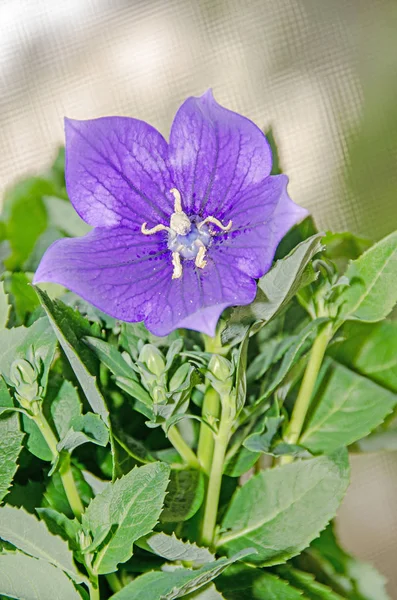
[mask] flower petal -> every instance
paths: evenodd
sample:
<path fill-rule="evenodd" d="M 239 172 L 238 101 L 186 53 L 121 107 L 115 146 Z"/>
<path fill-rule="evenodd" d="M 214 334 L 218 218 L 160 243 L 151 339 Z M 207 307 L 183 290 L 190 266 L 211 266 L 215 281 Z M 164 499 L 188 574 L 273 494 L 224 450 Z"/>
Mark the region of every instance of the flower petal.
<path fill-rule="evenodd" d="M 221 212 L 227 214 L 232 207 L 235 196 L 244 192 L 247 188 L 260 182 L 270 174 L 272 161 L 270 147 L 264 135 L 258 127 L 248 119 L 222 107 L 214 99 L 210 90 L 199 98 L 193 97 L 188 98 L 177 112 L 171 128 L 169 151 L 169 165 L 176 186 L 181 193 L 183 206 L 188 213 L 195 213 L 204 217 L 209 215 L 218 216 Z"/>
<path fill-rule="evenodd" d="M 222 257 L 216 262 L 209 258 L 207 266 L 203 269 L 196 268 L 193 261 L 183 261 L 183 274 L 180 279 L 172 280 L 157 311 L 153 310 L 149 315 L 145 323 L 148 329 L 159 336 L 165 335 L 177 328 L 187 328 L 202 332 L 214 337 L 218 320 L 223 310 L 229 306 L 249 304 L 256 296 L 256 284 L 254 280 L 243 273 L 230 262 Z"/>
<path fill-rule="evenodd" d="M 209 252 L 215 263 L 225 259 L 233 264 L 242 272 L 251 277 L 258 278 L 268 271 L 271 266 L 278 244 L 291 227 L 307 216 L 308 211 L 292 202 L 288 195 L 287 189 L 288 179 L 284 174 L 276 176 L 270 176 L 263 182 L 247 191 L 245 195 L 241 195 L 239 199 L 233 207 L 230 213 L 233 224 L 231 232 L 227 234 L 221 234 L 216 236 Z"/>
<path fill-rule="evenodd" d="M 115 228 L 97 228 L 81 238 L 68 238 L 56 241 L 46 252 L 35 274 L 34 283 L 47 282 L 59 283 L 74 292 L 104 312 L 118 319 L 126 321 L 142 321 L 154 305 L 156 309 L 163 295 L 163 291 L 172 276 L 172 267 L 170 254 L 159 233 L 148 240 L 141 233 L 137 234 L 124 227 Z"/>
<path fill-rule="evenodd" d="M 249 303 L 255 298 L 256 282 L 220 257 L 217 265 L 210 260 L 204 270 L 197 269 L 192 261 L 183 261 L 183 276 L 179 279 L 172 279 L 173 270 L 171 252 L 167 249 L 162 233 L 142 241 L 142 234 L 133 232 L 128 228 L 118 227 L 114 228 L 97 228 L 82 238 L 66 238 L 55 242 L 46 252 L 35 275 L 34 283 L 53 282 L 63 285 L 104 312 L 118 319 L 131 322 L 144 320 L 148 329 L 156 335 L 163 336 L 180 327 L 189 328 L 213 335 L 220 315 L 227 306 Z"/>
<path fill-rule="evenodd" d="M 170 190 L 173 186 L 166 163 L 167 143 L 159 132 L 145 122 L 125 117 L 107 117 L 92 120 L 82 121 L 65 119 L 66 149 L 66 185 L 71 201 L 79 215 L 92 226 L 104 226 L 127 225 L 137 230 L 146 220 L 150 227 L 158 223 L 168 224 L 169 216 L 172 212 L 173 200 Z"/>

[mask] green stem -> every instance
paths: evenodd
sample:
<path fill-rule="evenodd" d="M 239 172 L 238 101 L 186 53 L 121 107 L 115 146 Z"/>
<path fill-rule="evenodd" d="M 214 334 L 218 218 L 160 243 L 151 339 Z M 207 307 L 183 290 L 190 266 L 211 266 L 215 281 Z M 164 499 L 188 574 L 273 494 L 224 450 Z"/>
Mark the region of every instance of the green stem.
<path fill-rule="evenodd" d="M 79 519 L 84 511 L 85 510 L 79 495 L 73 475 L 70 459 L 70 455 L 65 456 L 60 469 L 60 475 L 65 492 L 69 503 L 75 517 Z"/>
<path fill-rule="evenodd" d="M 122 584 L 115 573 L 111 573 L 105 576 L 109 585 L 113 593 L 115 593 L 123 589 L 123 585 Z"/>
<path fill-rule="evenodd" d="M 71 467 L 70 459 L 70 455 L 64 456 L 64 458 L 59 472 L 66 495 L 71 508 L 76 518 L 79 518 L 84 511 L 84 507 L 79 496 L 74 479 Z M 38 412 L 33 418 L 33 419 L 41 432 L 52 454 L 54 461 L 58 456 L 57 443 L 57 439 L 45 417 L 42 412 Z"/>
<path fill-rule="evenodd" d="M 202 530 L 201 540 L 204 545 L 211 546 L 213 542 L 216 524 L 223 471 L 226 451 L 230 436 L 231 427 L 233 422 L 230 397 L 222 398 L 222 410 L 218 433 L 215 438 L 215 443 L 211 469 L 210 473 L 204 514 Z"/>
<path fill-rule="evenodd" d="M 200 464 L 196 455 L 191 448 L 190 448 L 181 435 L 175 424 L 168 431 L 168 438 L 171 443 L 178 452 L 188 466 L 193 468 L 200 469 Z"/>
<path fill-rule="evenodd" d="M 293 409 L 291 418 L 284 437 L 287 442 L 291 444 L 296 444 L 299 439 L 311 401 L 313 392 L 328 344 L 332 336 L 332 323 L 328 323 L 318 335 L 312 347 L 308 363 L 296 401 Z M 293 457 L 286 455 L 280 459 L 280 464 L 286 464 L 293 461 Z"/>
<path fill-rule="evenodd" d="M 93 585 L 92 582 L 89 587 L 90 600 L 100 600 L 100 592 L 99 588 L 98 577 L 95 577 L 95 581 Z"/>
<path fill-rule="evenodd" d="M 210 427 L 204 423 L 201 423 L 200 430 L 197 453 L 198 459 L 205 473 L 209 475 L 211 467 L 214 448 L 215 443 L 214 438 L 214 434 Z M 218 393 L 213 388 L 209 387 L 205 393 L 202 408 L 202 415 L 205 420 L 210 420 L 210 418 L 217 419 L 219 418 L 220 408 L 220 398 Z"/>

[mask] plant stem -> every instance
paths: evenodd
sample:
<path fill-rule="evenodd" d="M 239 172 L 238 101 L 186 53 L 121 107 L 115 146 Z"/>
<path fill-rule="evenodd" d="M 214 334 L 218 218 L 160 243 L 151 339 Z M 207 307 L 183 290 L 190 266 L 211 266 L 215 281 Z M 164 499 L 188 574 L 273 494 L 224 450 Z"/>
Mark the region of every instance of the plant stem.
<path fill-rule="evenodd" d="M 299 392 L 293 409 L 291 418 L 284 437 L 287 442 L 294 445 L 298 442 L 311 401 L 312 395 L 328 344 L 332 336 L 332 323 L 328 323 L 322 330 L 317 337 L 312 347 L 309 359 Z M 287 464 L 293 461 L 293 457 L 289 455 L 281 457 L 280 464 Z"/>
<path fill-rule="evenodd" d="M 230 397 L 226 397 L 222 399 L 222 410 L 218 433 L 215 438 L 215 442 L 211 468 L 210 473 L 205 507 L 202 530 L 201 540 L 204 545 L 211 546 L 213 542 L 217 517 L 225 456 L 230 436 L 231 427 L 233 422 Z"/>
<path fill-rule="evenodd" d="M 94 585 L 91 583 L 89 587 L 90 600 L 100 600 L 100 592 L 99 588 L 98 577 L 96 577 L 95 585 Z"/>
<path fill-rule="evenodd" d="M 65 456 L 59 472 L 66 495 L 71 508 L 76 518 L 79 518 L 84 511 L 84 507 L 79 496 L 73 476 L 70 460 L 70 455 Z M 48 422 L 40 410 L 33 418 L 44 438 L 52 454 L 54 460 L 58 457 L 57 440 Z"/>
<path fill-rule="evenodd" d="M 181 435 L 175 424 L 168 431 L 168 438 L 171 443 L 178 452 L 188 466 L 193 468 L 200 469 L 200 464 L 196 455 L 191 448 L 190 448 Z"/>
<path fill-rule="evenodd" d="M 73 475 L 70 459 L 69 453 L 64 459 L 60 469 L 60 475 L 65 492 L 69 503 L 75 517 L 79 519 L 84 511 L 85 510 L 79 495 Z"/>
<path fill-rule="evenodd" d="M 109 585 L 113 593 L 115 593 L 123 589 L 123 585 L 122 584 L 118 578 L 116 573 L 111 573 L 105 576 Z"/>
<path fill-rule="evenodd" d="M 201 423 L 200 430 L 197 453 L 198 459 L 205 473 L 209 475 L 211 467 L 215 442 L 214 441 L 214 432 L 205 423 Z M 202 408 L 202 416 L 208 421 L 210 416 L 218 420 L 220 411 L 220 398 L 218 393 L 213 388 L 209 387 L 205 393 Z"/>

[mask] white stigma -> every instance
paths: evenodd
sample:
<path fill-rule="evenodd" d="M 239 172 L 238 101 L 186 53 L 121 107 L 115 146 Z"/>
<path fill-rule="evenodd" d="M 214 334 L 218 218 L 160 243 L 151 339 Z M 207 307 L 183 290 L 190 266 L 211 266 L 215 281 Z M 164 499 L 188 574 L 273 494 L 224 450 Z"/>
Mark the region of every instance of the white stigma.
<path fill-rule="evenodd" d="M 225 227 L 221 221 L 212 216 L 208 216 L 202 221 L 198 223 L 193 223 L 182 208 L 182 201 L 180 193 L 176 188 L 172 188 L 170 191 L 174 198 L 174 211 L 171 216 L 169 226 L 158 224 L 147 230 L 147 222 L 143 223 L 141 227 L 141 232 L 145 235 L 152 235 L 161 231 L 168 231 L 169 235 L 168 247 L 172 252 L 172 260 L 173 270 L 172 279 L 178 279 L 182 277 L 183 269 L 181 257 L 190 260 L 194 258 L 196 267 L 204 269 L 207 264 L 206 256 L 207 250 L 207 245 L 210 240 L 210 236 L 214 236 L 216 233 L 206 227 L 207 223 L 214 225 L 224 232 L 230 231 L 232 224 L 231 219 Z M 191 232 L 192 235 L 184 241 L 184 236 L 188 236 Z"/>

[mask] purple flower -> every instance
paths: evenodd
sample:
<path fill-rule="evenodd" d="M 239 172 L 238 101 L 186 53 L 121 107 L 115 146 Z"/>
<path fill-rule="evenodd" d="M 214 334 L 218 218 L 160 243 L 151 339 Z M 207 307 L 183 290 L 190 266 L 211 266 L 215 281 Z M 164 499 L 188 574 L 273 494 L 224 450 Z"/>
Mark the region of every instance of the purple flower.
<path fill-rule="evenodd" d="M 168 334 L 177 327 L 189 328 L 213 335 L 220 315 L 227 306 L 251 304 L 256 294 L 256 282 L 270 267 L 278 244 L 287 231 L 308 213 L 291 201 L 286 190 L 288 180 L 285 175 L 270 176 L 272 158 L 269 144 L 260 129 L 248 119 L 220 106 L 208 90 L 202 97 L 189 97 L 179 109 L 172 124 L 169 143 L 152 127 L 144 122 L 127 117 L 108 117 L 85 121 L 66 120 L 66 180 L 68 193 L 75 210 L 94 229 L 83 238 L 57 240 L 46 252 L 35 275 L 34 282 L 55 282 L 63 285 L 111 316 L 124 321 L 144 321 L 150 331 L 160 336 Z"/>

